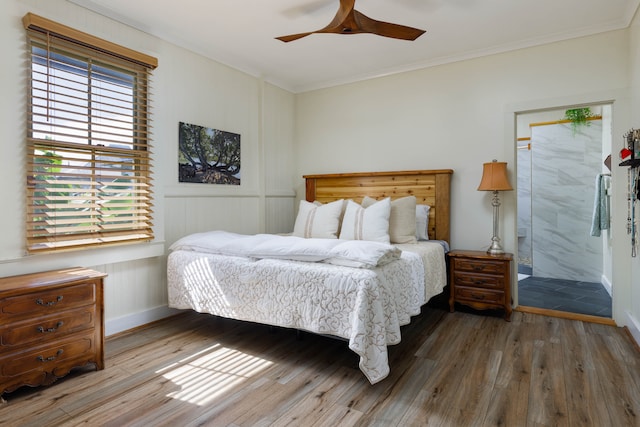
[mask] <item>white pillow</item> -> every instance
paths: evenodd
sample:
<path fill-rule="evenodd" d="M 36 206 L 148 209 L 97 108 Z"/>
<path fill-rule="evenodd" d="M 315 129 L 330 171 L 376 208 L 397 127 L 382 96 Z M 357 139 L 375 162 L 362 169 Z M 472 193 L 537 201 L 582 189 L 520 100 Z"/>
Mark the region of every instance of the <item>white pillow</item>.
<path fill-rule="evenodd" d="M 419 240 L 429 240 L 428 230 L 430 205 L 416 205 L 416 238 Z"/>
<path fill-rule="evenodd" d="M 339 229 L 340 218 L 342 211 L 343 199 L 328 203 L 318 205 L 302 200 L 300 202 L 299 208 L 292 235 L 307 238 L 323 238 L 336 239 Z"/>
<path fill-rule="evenodd" d="M 416 196 L 408 196 L 391 201 L 391 205 L 389 221 L 389 234 L 391 243 L 416 243 Z M 369 196 L 365 196 L 362 202 L 362 206 L 366 208 L 377 201 Z"/>
<path fill-rule="evenodd" d="M 347 201 L 347 205 L 343 219 L 340 234 L 340 239 L 353 240 L 367 240 L 390 244 L 389 227 L 389 221 L 391 206 L 390 197 L 377 202 L 366 208 L 350 200 Z"/>

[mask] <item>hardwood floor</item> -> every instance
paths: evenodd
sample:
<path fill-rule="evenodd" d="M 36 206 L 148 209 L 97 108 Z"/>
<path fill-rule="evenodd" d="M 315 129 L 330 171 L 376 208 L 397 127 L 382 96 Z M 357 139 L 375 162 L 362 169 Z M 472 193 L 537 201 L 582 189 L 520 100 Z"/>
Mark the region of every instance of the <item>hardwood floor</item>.
<path fill-rule="evenodd" d="M 403 327 L 403 342 L 389 348 L 391 376 L 372 387 L 358 369 L 358 357 L 347 348 L 346 342 L 306 333 L 299 340 L 294 331 L 279 329 L 274 332 L 266 326 L 220 319 L 190 312 L 106 341 L 106 370 L 74 372 L 51 387 L 19 390 L 5 396 L 8 402 L 0 406 L 0 426 L 285 426 L 636 426 L 640 425 L 640 354 L 622 328 L 519 312 L 514 312 L 510 323 L 500 317 L 461 312 L 453 313 L 427 306 L 411 325 Z"/>

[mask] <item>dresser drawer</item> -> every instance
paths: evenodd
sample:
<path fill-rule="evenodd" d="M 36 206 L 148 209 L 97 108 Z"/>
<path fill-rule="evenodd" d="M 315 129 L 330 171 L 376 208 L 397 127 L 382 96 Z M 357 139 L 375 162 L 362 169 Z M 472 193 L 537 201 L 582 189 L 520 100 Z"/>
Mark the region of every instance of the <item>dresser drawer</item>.
<path fill-rule="evenodd" d="M 57 375 L 67 373 L 58 371 L 68 371 L 72 367 L 67 364 L 88 357 L 95 357 L 94 343 L 95 337 L 95 332 L 91 330 L 79 336 L 31 349 L 27 351 L 11 353 L 6 354 L 0 357 L 0 382 L 8 378 L 17 377 L 35 372 L 50 372 Z"/>
<path fill-rule="evenodd" d="M 16 317 L 27 316 L 31 318 L 82 306 L 95 304 L 96 298 L 96 284 L 92 282 L 84 283 L 56 289 L 55 288 L 36 292 L 26 293 L 21 295 L 5 298 L 0 301 L 0 319 L 5 323 Z"/>
<path fill-rule="evenodd" d="M 461 273 L 457 272 L 453 279 L 455 282 L 455 286 L 479 287 L 500 290 L 504 290 L 504 280 L 503 276 L 495 276 L 479 274 Z"/>
<path fill-rule="evenodd" d="M 505 274 L 505 263 L 501 261 L 494 261 L 483 259 L 484 260 L 466 259 L 454 259 L 454 269 L 457 271 L 490 274 Z"/>
<path fill-rule="evenodd" d="M 83 330 L 92 328 L 96 325 L 95 316 L 95 310 L 93 306 L 89 306 L 83 308 L 67 311 L 55 315 L 33 320 L 18 322 L 0 327 L 0 353 L 11 351 L 18 346 L 25 345 L 51 340 L 56 340 L 69 334 Z"/>
<path fill-rule="evenodd" d="M 485 303 L 492 304 L 504 304 L 505 295 L 503 291 L 495 291 L 487 289 L 472 288 L 460 287 L 455 288 L 456 298 Z"/>

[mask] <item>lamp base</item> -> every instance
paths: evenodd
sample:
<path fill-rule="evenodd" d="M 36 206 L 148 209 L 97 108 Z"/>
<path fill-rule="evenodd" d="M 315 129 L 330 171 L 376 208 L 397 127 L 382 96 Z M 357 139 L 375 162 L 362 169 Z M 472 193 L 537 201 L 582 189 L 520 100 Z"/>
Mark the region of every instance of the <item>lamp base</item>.
<path fill-rule="evenodd" d="M 498 255 L 503 254 L 506 252 L 500 247 L 495 247 L 491 246 L 487 251 L 488 254 L 493 255 Z"/>
<path fill-rule="evenodd" d="M 488 250 L 487 251 L 488 254 L 492 255 L 496 255 L 503 254 L 505 253 L 503 249 L 500 244 L 500 240 L 497 236 L 493 236 L 492 238 L 492 242 Z"/>
<path fill-rule="evenodd" d="M 505 253 L 500 243 L 500 239 L 498 236 L 498 229 L 499 209 L 500 203 L 498 193 L 498 191 L 493 191 L 492 205 L 493 207 L 493 232 L 492 241 L 487 253 L 491 255 L 497 255 Z"/>

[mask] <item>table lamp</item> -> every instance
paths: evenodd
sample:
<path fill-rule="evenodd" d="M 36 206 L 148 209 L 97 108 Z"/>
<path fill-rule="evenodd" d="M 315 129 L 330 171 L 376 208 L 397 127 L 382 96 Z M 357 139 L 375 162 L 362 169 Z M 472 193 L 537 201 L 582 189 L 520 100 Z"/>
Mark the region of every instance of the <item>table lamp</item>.
<path fill-rule="evenodd" d="M 508 191 L 513 190 L 507 178 L 507 162 L 498 162 L 495 158 L 492 162 L 483 164 L 483 175 L 477 191 L 493 191 L 492 205 L 493 207 L 493 235 L 490 246 L 486 253 L 493 255 L 503 254 L 504 250 L 501 246 L 498 234 L 499 209 L 500 203 L 498 191 Z"/>

